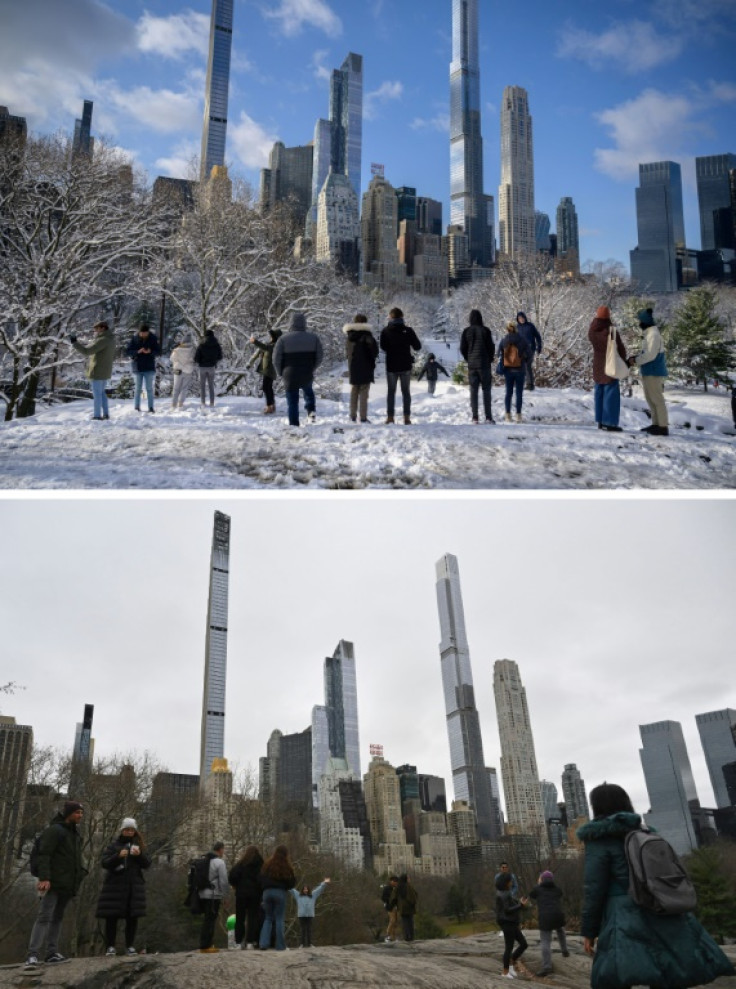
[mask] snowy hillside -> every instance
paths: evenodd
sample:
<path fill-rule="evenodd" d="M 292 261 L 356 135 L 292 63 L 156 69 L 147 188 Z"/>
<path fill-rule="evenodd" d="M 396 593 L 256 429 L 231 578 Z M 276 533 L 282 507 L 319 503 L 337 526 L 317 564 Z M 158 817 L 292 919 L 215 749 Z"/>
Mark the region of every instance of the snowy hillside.
<path fill-rule="evenodd" d="M 43 409 L 34 417 L 0 425 L 0 485 L 6 489 L 226 489 L 249 488 L 288 489 L 406 488 L 485 489 L 697 489 L 732 488 L 736 481 L 736 443 L 728 394 L 667 391 L 672 426 L 670 438 L 652 438 L 638 431 L 647 424 L 642 397 L 623 399 L 622 434 L 606 433 L 594 428 L 592 391 L 539 389 L 525 395 L 523 424 L 503 424 L 502 388 L 493 385 L 493 409 L 497 425 L 471 425 L 467 390 L 441 376 L 434 399 L 427 395 L 425 381 L 413 383 L 412 425 L 385 426 L 385 381 L 382 377 L 371 389 L 368 425 L 353 424 L 348 420 L 348 384 L 342 377 L 322 378 L 317 383 L 317 423 L 297 428 L 286 424 L 284 396 L 277 396 L 277 416 L 262 416 L 260 398 L 219 399 L 214 409 L 201 410 L 197 398 L 191 395 L 184 410 L 171 410 L 169 399 L 159 399 L 155 415 L 135 412 L 131 401 L 112 401 L 110 422 L 93 422 L 91 400 Z M 440 343 L 437 352 L 440 360 L 453 360 Z"/>

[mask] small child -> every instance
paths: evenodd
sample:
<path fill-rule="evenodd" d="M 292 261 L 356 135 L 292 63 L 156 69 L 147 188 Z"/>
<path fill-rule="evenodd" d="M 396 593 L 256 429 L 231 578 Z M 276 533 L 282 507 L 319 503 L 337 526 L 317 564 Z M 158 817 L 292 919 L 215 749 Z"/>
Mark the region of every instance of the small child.
<path fill-rule="evenodd" d="M 330 878 L 326 878 L 312 891 L 308 885 L 303 885 L 299 891 L 293 887 L 290 891 L 297 903 L 297 910 L 301 931 L 301 947 L 311 947 L 311 936 L 312 922 L 315 915 L 315 905 L 318 898 L 330 882 Z"/>

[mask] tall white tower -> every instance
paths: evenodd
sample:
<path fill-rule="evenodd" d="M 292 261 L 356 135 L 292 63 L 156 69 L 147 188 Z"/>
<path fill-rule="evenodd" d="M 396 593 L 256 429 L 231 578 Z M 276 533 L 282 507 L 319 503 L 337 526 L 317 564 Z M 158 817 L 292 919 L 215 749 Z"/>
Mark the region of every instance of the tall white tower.
<path fill-rule="evenodd" d="M 213 760 L 224 758 L 225 699 L 226 689 L 230 530 L 230 517 L 216 510 L 214 516 L 207 623 L 201 737 L 200 772 L 200 787 L 204 788 L 206 780 L 212 769 Z"/>
<path fill-rule="evenodd" d="M 501 176 L 499 188 L 499 251 L 509 256 L 536 252 L 534 194 L 534 172 L 532 119 L 529 112 L 528 96 L 526 90 L 517 86 L 509 86 L 504 89 L 500 115 L 501 131 Z"/>
<path fill-rule="evenodd" d="M 210 177 L 214 166 L 224 166 L 227 122 L 234 0 L 212 0 L 208 61 L 206 81 L 204 115 L 200 162 L 200 180 L 205 183 Z"/>

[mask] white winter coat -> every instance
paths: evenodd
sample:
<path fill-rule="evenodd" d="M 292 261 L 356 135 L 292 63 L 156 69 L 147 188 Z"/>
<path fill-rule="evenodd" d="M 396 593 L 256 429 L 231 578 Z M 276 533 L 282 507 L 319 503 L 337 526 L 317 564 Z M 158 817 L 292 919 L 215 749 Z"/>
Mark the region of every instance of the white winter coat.
<path fill-rule="evenodd" d="M 179 371 L 184 374 L 191 374 L 194 370 L 195 366 L 194 361 L 194 352 L 191 344 L 180 344 L 171 352 L 171 363 L 174 371 Z"/>

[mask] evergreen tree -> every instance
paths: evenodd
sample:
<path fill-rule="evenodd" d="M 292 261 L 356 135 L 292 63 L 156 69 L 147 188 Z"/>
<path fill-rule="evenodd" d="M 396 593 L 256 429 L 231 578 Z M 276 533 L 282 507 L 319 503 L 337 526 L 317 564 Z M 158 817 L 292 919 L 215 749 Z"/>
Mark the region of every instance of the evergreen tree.
<path fill-rule="evenodd" d="M 708 379 L 718 379 L 724 382 L 730 382 L 730 373 L 736 366 L 736 356 L 734 352 L 734 341 L 727 338 L 725 327 L 716 310 L 717 299 L 715 290 L 709 286 L 704 285 L 690 291 L 674 314 L 668 352 L 668 363 L 672 371 L 679 371 L 702 382 L 706 392 Z"/>
<path fill-rule="evenodd" d="M 704 846 L 693 853 L 688 859 L 687 865 L 690 876 L 697 892 L 698 903 L 696 913 L 704 927 L 718 940 L 722 941 L 724 936 L 736 936 L 736 891 L 732 880 L 728 875 L 723 855 L 717 846 Z"/>

